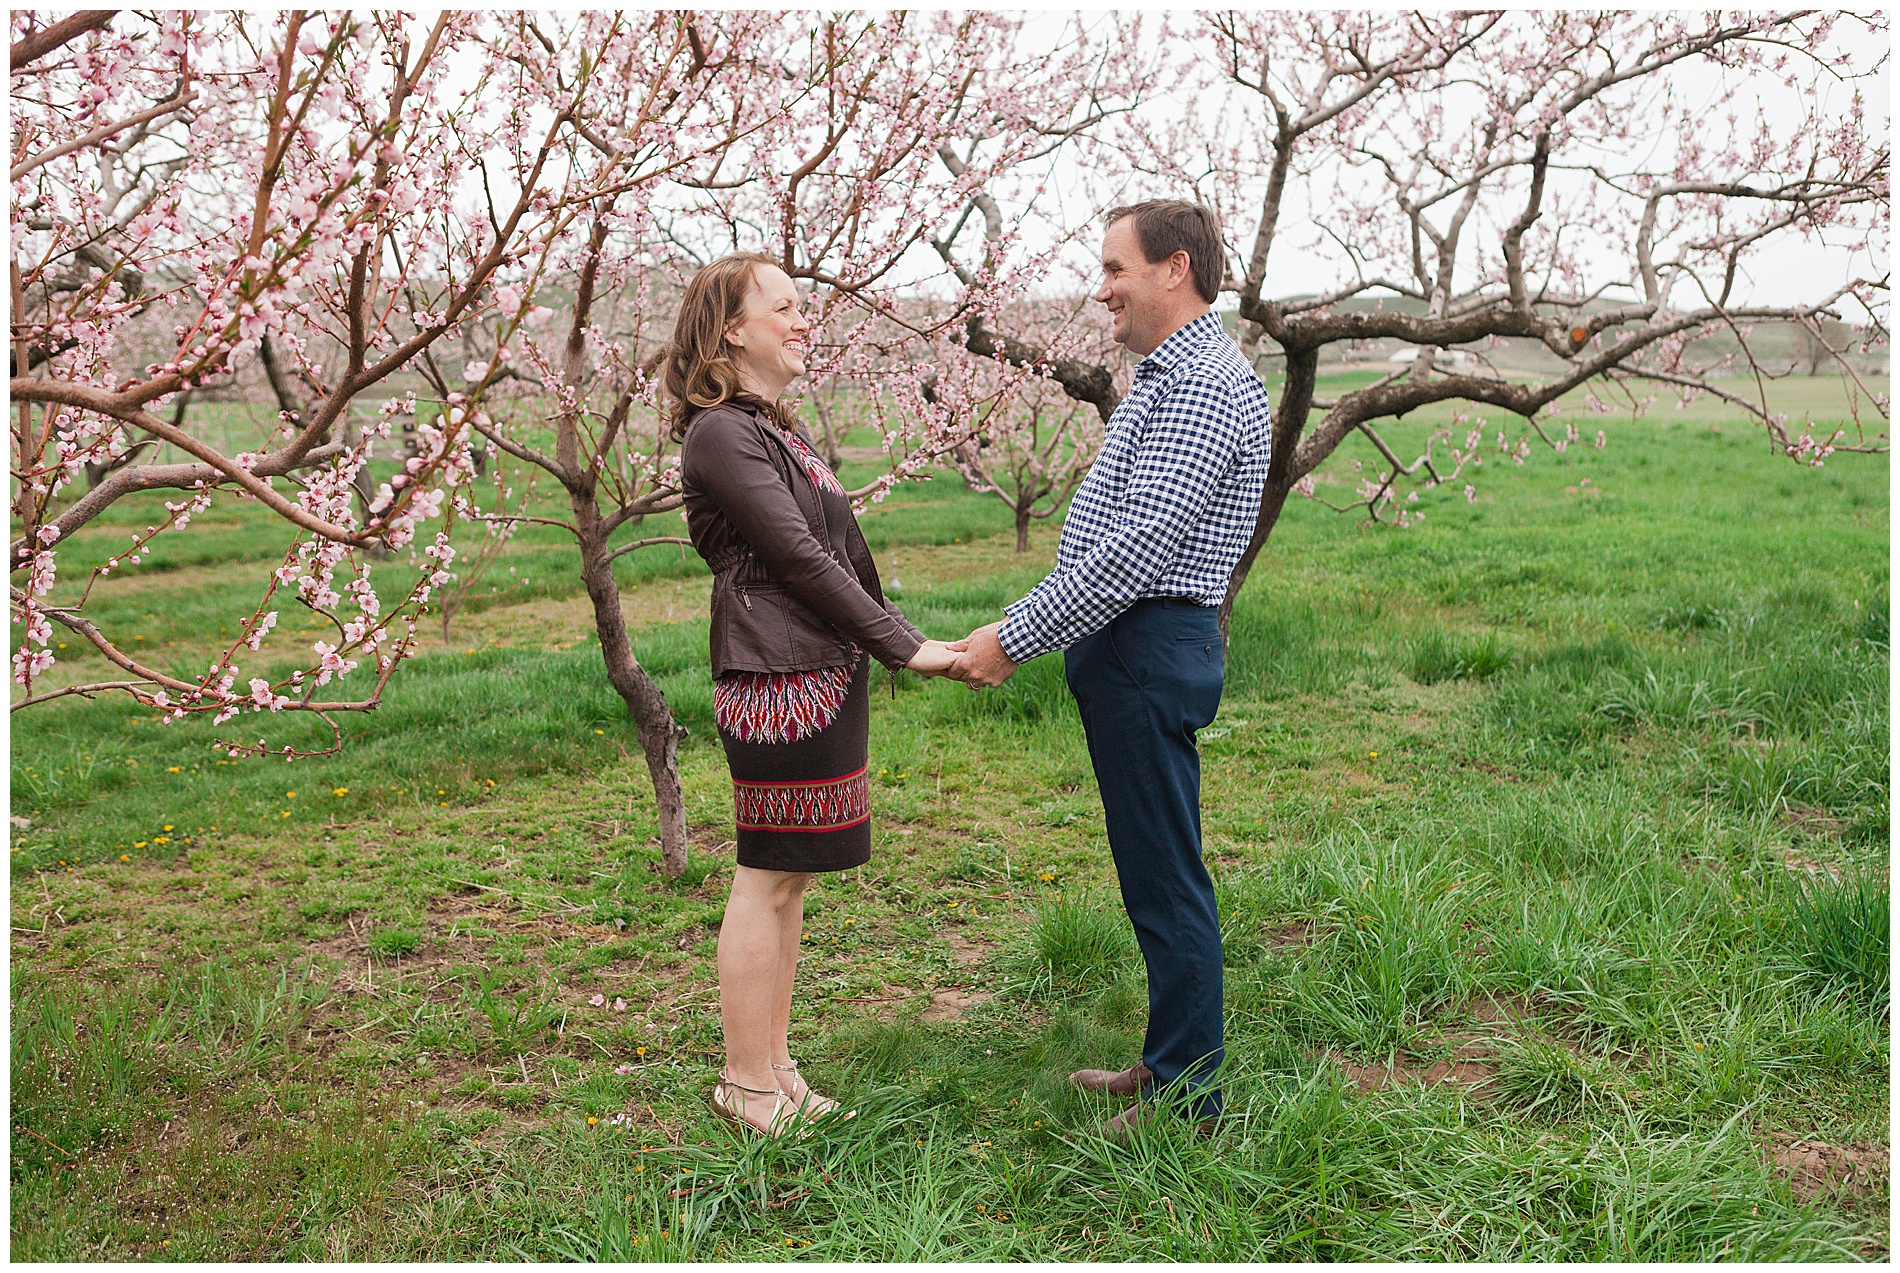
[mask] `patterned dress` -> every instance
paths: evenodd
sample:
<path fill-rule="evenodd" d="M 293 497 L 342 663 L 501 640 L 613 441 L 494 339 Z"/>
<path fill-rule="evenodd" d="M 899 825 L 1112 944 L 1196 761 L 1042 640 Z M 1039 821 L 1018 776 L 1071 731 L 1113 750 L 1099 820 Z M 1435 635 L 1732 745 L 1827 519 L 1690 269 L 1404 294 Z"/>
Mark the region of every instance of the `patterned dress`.
<path fill-rule="evenodd" d="M 850 664 L 801 672 L 731 672 L 717 679 L 714 694 L 715 719 L 732 774 L 739 864 L 754 868 L 788 871 L 836 871 L 863 864 L 870 858 L 870 808 L 868 778 L 869 657 L 854 645 Z M 821 458 L 796 434 L 783 434 L 818 491 L 827 520 L 853 517 L 845 489 Z"/>

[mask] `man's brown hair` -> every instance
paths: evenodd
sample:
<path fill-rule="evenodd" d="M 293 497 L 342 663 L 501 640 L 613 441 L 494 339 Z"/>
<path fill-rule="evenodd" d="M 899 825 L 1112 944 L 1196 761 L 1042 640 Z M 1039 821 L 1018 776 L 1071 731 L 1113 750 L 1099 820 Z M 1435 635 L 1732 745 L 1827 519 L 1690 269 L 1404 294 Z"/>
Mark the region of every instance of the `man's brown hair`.
<path fill-rule="evenodd" d="M 1112 209 L 1104 216 L 1107 227 L 1126 217 L 1132 217 L 1140 249 L 1149 264 L 1164 262 L 1179 250 L 1188 255 L 1192 280 L 1197 294 L 1211 305 L 1217 298 L 1224 269 L 1224 256 L 1219 223 L 1212 210 L 1200 204 L 1177 200 L 1153 200 Z"/>

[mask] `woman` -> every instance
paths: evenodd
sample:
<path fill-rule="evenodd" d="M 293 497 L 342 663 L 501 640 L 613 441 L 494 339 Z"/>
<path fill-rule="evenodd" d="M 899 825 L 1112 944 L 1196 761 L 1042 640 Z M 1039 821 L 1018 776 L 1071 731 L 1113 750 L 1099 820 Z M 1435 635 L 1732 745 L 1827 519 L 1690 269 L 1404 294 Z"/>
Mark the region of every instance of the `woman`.
<path fill-rule="evenodd" d="M 733 779 L 738 863 L 718 942 L 718 968 L 727 1065 L 710 1098 L 717 1112 L 737 1123 L 771 1135 L 838 1108 L 804 1084 L 786 1039 L 806 887 L 813 873 L 842 870 L 868 862 L 871 847 L 867 761 L 870 658 L 930 675 L 945 673 L 957 658 L 942 642 L 927 640 L 886 598 L 843 487 L 819 458 L 781 394 L 804 369 L 806 322 L 793 281 L 768 257 L 741 253 L 699 269 L 685 289 L 663 375 L 682 452 L 682 486 L 692 542 L 713 572 L 710 637 L 716 720 Z"/>

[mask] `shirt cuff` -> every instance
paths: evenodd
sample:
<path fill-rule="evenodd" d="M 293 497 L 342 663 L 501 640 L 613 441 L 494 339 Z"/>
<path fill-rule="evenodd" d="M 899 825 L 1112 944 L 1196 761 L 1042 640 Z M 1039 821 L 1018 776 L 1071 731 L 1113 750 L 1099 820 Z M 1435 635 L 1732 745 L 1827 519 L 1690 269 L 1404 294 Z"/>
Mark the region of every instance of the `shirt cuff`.
<path fill-rule="evenodd" d="M 997 635 L 1005 653 L 1016 663 L 1020 665 L 1045 652 L 1044 648 L 1038 648 L 1027 621 L 1020 615 L 1012 615 L 999 626 Z"/>

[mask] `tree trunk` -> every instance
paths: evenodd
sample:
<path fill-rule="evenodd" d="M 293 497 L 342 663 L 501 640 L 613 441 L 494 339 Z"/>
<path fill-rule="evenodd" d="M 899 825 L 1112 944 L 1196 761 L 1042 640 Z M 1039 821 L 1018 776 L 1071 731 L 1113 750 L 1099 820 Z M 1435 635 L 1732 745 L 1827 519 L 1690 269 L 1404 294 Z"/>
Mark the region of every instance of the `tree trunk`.
<path fill-rule="evenodd" d="M 1283 509 L 1291 486 L 1277 484 L 1270 475 L 1262 493 L 1261 503 L 1254 530 L 1247 547 L 1231 575 L 1227 592 L 1218 610 L 1218 619 L 1223 638 L 1227 637 L 1234 603 L 1257 557 L 1267 541 Z"/>
<path fill-rule="evenodd" d="M 1018 505 L 1015 509 L 1016 533 L 1016 553 L 1026 553 L 1029 548 L 1029 530 L 1031 519 L 1031 505 L 1025 502 Z"/>
<path fill-rule="evenodd" d="M 606 673 L 614 689 L 623 698 L 636 725 L 656 796 L 662 855 L 662 875 L 669 880 L 680 877 L 687 864 L 687 828 L 677 756 L 678 743 L 684 732 L 674 720 L 662 692 L 633 655 L 597 507 L 592 498 L 576 495 L 572 501 L 580 534 L 583 581 L 592 602 Z"/>
<path fill-rule="evenodd" d="M 1230 576 L 1227 592 L 1217 615 L 1224 639 L 1228 632 L 1234 603 L 1279 517 L 1295 481 L 1292 461 L 1312 405 L 1317 376 L 1318 348 L 1290 348 L 1286 349 L 1287 368 L 1279 409 L 1273 415 L 1271 457 L 1259 512 L 1250 541 Z"/>

